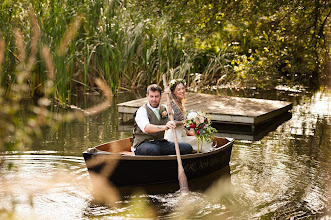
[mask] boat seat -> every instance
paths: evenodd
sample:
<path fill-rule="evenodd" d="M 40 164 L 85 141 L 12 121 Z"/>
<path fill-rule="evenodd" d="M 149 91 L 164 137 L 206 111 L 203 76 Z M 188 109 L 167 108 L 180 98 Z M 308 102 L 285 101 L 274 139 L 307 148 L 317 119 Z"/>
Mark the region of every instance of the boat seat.
<path fill-rule="evenodd" d="M 118 153 L 121 154 L 132 155 L 133 157 L 134 153 L 130 151 L 122 151 Z"/>

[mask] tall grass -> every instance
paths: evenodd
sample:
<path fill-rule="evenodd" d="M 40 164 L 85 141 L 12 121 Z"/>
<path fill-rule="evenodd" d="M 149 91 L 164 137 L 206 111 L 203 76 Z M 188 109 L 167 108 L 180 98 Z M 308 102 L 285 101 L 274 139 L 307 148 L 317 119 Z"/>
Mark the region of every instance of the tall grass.
<path fill-rule="evenodd" d="M 36 17 L 42 35 L 38 45 L 39 50 L 44 45 L 50 45 L 52 56 L 56 69 L 56 79 L 53 96 L 61 103 L 65 105 L 70 101 L 70 95 L 78 90 L 87 92 L 89 88 L 95 86 L 94 78 L 102 78 L 109 86 L 114 94 L 121 89 L 131 89 L 145 86 L 153 82 L 160 83 L 162 74 L 166 73 L 170 77 L 188 78 L 193 66 L 190 50 L 186 47 L 179 34 L 167 28 L 164 20 L 158 21 L 152 21 L 142 18 L 129 3 L 119 1 L 99 0 L 91 1 L 19 0 L 7 0 L 2 4 L 0 28 L 6 43 L 6 48 L 2 71 L 1 84 L 9 93 L 14 79 L 15 65 L 20 61 L 18 55 L 18 46 L 15 42 L 13 29 L 19 28 L 26 43 L 31 46 L 31 27 L 25 21 L 27 14 L 26 8 L 31 8 Z M 31 78 L 31 86 L 34 96 L 43 95 L 42 86 L 47 78 L 45 74 L 47 72 L 44 61 L 39 56 L 33 64 L 33 73 L 35 77 Z M 29 51 L 30 46 L 26 46 L 25 50 Z"/>

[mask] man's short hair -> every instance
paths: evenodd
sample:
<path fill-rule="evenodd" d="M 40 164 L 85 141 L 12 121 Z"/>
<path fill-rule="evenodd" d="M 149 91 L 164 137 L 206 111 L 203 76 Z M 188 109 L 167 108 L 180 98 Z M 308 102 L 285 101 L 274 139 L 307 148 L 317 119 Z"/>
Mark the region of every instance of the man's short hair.
<path fill-rule="evenodd" d="M 154 91 L 152 92 L 159 91 L 160 95 L 162 92 L 162 88 L 158 85 L 156 84 L 152 84 L 148 86 L 147 89 L 147 94 L 149 94 L 149 91 Z"/>

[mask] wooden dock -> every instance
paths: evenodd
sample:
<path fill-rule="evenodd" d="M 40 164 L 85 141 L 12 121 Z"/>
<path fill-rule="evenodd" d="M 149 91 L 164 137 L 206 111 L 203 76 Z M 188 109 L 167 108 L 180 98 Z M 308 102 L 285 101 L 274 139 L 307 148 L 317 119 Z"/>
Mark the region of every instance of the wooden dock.
<path fill-rule="evenodd" d="M 197 93 L 186 93 L 186 102 L 185 106 L 186 110 L 202 110 L 211 116 L 213 122 L 220 123 L 239 124 L 252 126 L 252 131 L 256 125 L 257 125 L 273 119 L 277 116 L 289 111 L 292 109 L 292 103 L 283 101 L 270 100 L 250 98 L 230 97 L 221 96 Z M 147 102 L 147 98 L 142 98 L 140 99 L 134 100 L 118 104 L 118 111 L 121 113 L 123 122 L 130 120 L 134 112 L 142 105 Z M 160 103 L 166 104 L 166 98 L 163 96 Z"/>

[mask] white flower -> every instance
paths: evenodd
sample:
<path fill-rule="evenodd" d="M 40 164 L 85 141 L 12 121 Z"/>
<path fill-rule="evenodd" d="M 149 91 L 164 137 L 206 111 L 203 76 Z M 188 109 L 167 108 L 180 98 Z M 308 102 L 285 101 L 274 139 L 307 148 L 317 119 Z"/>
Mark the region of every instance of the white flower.
<path fill-rule="evenodd" d="M 176 84 L 176 79 L 172 79 L 169 84 L 170 85 L 174 84 L 175 82 Z"/>
<path fill-rule="evenodd" d="M 169 84 L 169 88 L 172 89 L 173 86 L 177 83 L 182 83 L 185 87 L 186 85 L 186 81 L 183 79 L 175 79 L 171 80 Z"/>
<path fill-rule="evenodd" d="M 197 113 L 195 112 L 191 112 L 187 115 L 187 119 L 190 120 L 191 120 L 197 117 Z"/>
<path fill-rule="evenodd" d="M 203 118 L 205 117 L 201 116 L 199 117 L 200 123 L 203 123 L 205 119 Z"/>

